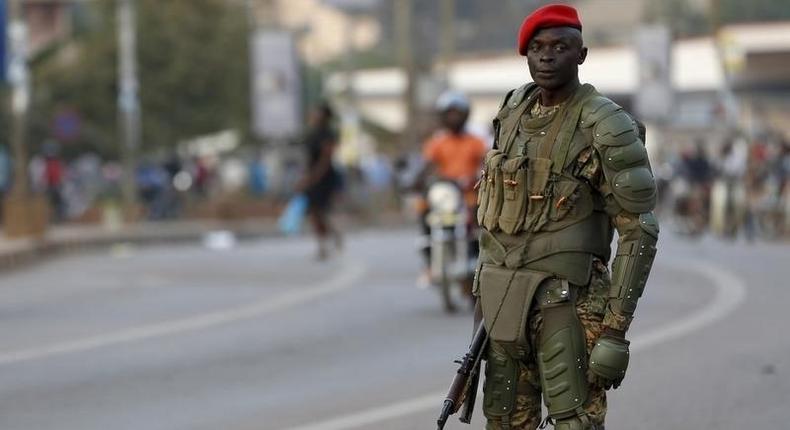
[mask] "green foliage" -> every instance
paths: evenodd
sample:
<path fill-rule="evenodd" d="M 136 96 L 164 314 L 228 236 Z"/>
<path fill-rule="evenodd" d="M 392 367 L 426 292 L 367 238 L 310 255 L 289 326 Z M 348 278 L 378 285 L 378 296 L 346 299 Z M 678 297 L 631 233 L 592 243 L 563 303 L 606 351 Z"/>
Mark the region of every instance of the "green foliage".
<path fill-rule="evenodd" d="M 721 19 L 723 23 L 737 23 L 767 21 L 790 20 L 790 2 L 786 1 L 772 0 L 719 0 L 721 3 Z"/>
<path fill-rule="evenodd" d="M 149 151 L 172 147 L 184 139 L 229 128 L 247 131 L 249 96 L 249 89 L 247 21 L 244 10 L 239 4 L 220 0 L 137 0 L 137 48 L 139 91 L 142 114 L 142 151 Z M 119 149 L 117 122 L 117 37 L 115 27 L 115 2 L 91 2 L 90 27 L 79 32 L 77 38 L 34 64 L 34 101 L 31 111 L 31 141 L 38 144 L 51 136 L 52 118 L 62 109 L 74 109 L 82 118 L 82 134 L 66 147 L 73 152 L 92 149 L 107 156 L 116 156 Z"/>

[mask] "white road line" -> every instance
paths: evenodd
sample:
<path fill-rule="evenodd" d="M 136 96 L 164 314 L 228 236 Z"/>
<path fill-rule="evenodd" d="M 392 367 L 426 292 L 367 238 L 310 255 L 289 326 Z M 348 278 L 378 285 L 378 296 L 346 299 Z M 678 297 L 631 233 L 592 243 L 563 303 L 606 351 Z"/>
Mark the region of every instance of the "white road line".
<path fill-rule="evenodd" d="M 631 343 L 630 351 L 635 352 L 679 338 L 714 323 L 734 311 L 745 300 L 747 289 L 746 284 L 736 275 L 728 270 L 710 263 L 685 261 L 666 259 L 662 264 L 677 270 L 685 270 L 692 271 L 710 280 L 716 288 L 716 293 L 711 302 L 699 311 L 672 324 L 667 325 L 635 337 Z"/>
<path fill-rule="evenodd" d="M 108 346 L 140 341 L 205 329 L 246 319 L 255 318 L 354 287 L 356 282 L 365 274 L 366 268 L 360 263 L 347 260 L 342 265 L 338 275 L 326 281 L 310 287 L 299 286 L 292 291 L 273 298 L 268 298 L 249 304 L 190 317 L 141 326 L 103 335 L 95 336 L 16 351 L 0 352 L 0 365 L 7 365 L 71 353 L 87 351 Z"/>
<path fill-rule="evenodd" d="M 735 274 L 723 268 L 707 263 L 667 259 L 662 259 L 660 267 L 668 266 L 673 270 L 681 270 L 694 272 L 710 280 L 716 288 L 716 293 L 711 302 L 699 311 L 677 322 L 634 337 L 631 341 L 631 352 L 637 352 L 679 338 L 714 323 L 735 310 L 745 299 L 747 289 L 745 283 Z M 283 430 L 349 430 L 396 418 L 436 409 L 437 415 L 446 392 L 436 392 L 385 406 L 372 408 L 358 412 Z"/>

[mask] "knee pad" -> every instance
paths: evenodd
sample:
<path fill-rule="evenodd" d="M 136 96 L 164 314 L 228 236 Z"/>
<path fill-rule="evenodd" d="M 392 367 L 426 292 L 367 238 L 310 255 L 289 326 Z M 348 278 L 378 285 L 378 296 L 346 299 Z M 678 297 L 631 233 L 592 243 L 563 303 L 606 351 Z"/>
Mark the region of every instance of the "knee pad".
<path fill-rule="evenodd" d="M 554 430 L 603 430 L 603 427 L 596 427 L 591 424 L 585 417 L 573 416 L 575 417 L 560 420 L 556 421 L 554 425 Z"/>
<path fill-rule="evenodd" d="M 483 409 L 486 418 L 498 418 L 510 416 L 514 409 L 517 395 L 516 390 L 518 382 L 518 362 L 496 343 L 490 343 L 488 357 L 485 370 L 484 397 Z"/>
<path fill-rule="evenodd" d="M 566 280 L 550 279 L 541 284 L 537 296 L 543 320 L 543 327 L 539 337 L 537 355 L 544 400 L 549 416 L 566 427 L 554 427 L 565 430 L 589 429 L 573 424 L 573 420 L 585 421 L 583 415 L 583 407 L 588 397 L 588 387 L 586 375 L 586 364 L 587 360 L 584 331 L 576 312 L 575 300 L 576 295 Z"/>

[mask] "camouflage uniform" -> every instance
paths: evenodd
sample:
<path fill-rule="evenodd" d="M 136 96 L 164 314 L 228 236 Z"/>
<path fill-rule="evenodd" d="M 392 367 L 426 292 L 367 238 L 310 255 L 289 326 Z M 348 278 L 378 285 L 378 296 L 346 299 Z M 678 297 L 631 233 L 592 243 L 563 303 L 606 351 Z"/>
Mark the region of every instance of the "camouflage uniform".
<path fill-rule="evenodd" d="M 576 301 L 576 310 L 585 332 L 588 355 L 601 333 L 603 317 L 610 284 L 608 269 L 600 260 L 595 259 L 592 278 L 588 286 L 579 287 L 579 295 Z M 520 363 L 518 377 L 518 387 L 514 411 L 509 418 L 510 430 L 530 430 L 537 429 L 542 421 L 541 412 L 541 389 L 536 358 L 533 353 L 529 359 Z M 591 384 L 590 397 L 584 407 L 593 424 L 603 426 L 606 412 L 606 391 L 600 386 Z M 542 328 L 542 318 L 537 306 L 530 311 L 529 326 L 530 341 L 535 352 L 536 339 Z M 504 430 L 501 420 L 494 419 L 487 422 L 486 430 Z M 494 355 L 508 354 L 493 342 L 489 354 Z"/>
<path fill-rule="evenodd" d="M 486 369 L 483 407 L 490 430 L 534 430 L 541 424 L 541 398 L 547 406 L 550 418 L 562 429 L 602 429 L 606 412 L 606 388 L 619 385 L 626 370 L 628 342 L 622 338 L 630 325 L 637 300 L 641 295 L 653 260 L 658 229 L 651 212 L 655 202 L 655 187 L 643 143 L 643 129 L 621 108 L 585 84 L 562 107 L 540 107 L 535 86 L 526 85 L 509 93 L 495 121 L 496 145 L 486 156 L 479 195 L 478 220 L 481 226 L 480 260 L 476 274 L 474 294 L 479 296 L 484 320 L 490 338 Z M 611 252 L 610 246 L 615 228 L 619 234 L 618 249 L 611 276 L 607 268 Z"/>

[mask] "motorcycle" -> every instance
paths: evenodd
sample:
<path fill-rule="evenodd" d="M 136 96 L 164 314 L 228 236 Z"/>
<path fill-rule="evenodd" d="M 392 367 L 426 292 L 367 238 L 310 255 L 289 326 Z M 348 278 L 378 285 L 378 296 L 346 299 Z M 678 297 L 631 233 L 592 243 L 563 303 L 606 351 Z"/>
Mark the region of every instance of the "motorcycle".
<path fill-rule="evenodd" d="M 673 211 L 674 223 L 678 233 L 692 238 L 700 236 L 705 230 L 708 224 L 707 203 L 707 193 L 704 187 L 698 184 L 693 184 L 686 178 L 679 177 L 674 179 L 670 184 L 670 187 L 673 198 Z"/>
<path fill-rule="evenodd" d="M 470 207 L 466 204 L 463 191 L 456 183 L 446 180 L 437 180 L 429 185 L 425 196 L 427 211 L 425 218 L 428 233 L 423 242 L 428 246 L 430 263 L 429 267 L 430 283 L 438 287 L 444 310 L 451 313 L 457 311 L 458 296 L 463 296 L 468 300 L 472 300 L 471 291 L 477 257 L 477 227 L 472 215 Z"/>

